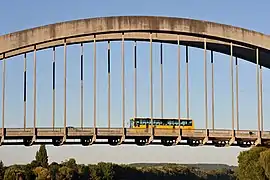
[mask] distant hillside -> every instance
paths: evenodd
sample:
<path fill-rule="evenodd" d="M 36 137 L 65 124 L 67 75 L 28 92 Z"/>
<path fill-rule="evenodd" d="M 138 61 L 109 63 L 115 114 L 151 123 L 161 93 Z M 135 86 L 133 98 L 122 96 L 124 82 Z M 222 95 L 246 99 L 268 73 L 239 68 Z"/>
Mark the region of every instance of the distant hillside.
<path fill-rule="evenodd" d="M 194 168 L 204 170 L 210 170 L 227 169 L 231 169 L 233 170 L 237 167 L 235 166 L 231 166 L 224 164 L 184 164 L 168 163 L 133 163 L 128 165 L 136 167 L 154 166 L 185 166 Z"/>

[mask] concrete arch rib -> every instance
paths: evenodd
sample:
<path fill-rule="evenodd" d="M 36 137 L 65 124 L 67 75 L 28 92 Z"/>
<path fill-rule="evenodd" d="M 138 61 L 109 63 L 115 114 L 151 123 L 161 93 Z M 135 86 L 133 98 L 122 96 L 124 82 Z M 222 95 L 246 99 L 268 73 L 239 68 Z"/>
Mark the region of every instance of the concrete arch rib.
<path fill-rule="evenodd" d="M 235 56 L 245 59 L 252 62 L 255 62 L 255 53 L 254 48 L 259 48 L 260 50 L 261 65 L 269 68 L 270 64 L 269 60 L 270 56 L 270 36 L 257 32 L 237 27 L 227 25 L 204 21 L 171 17 L 145 16 L 117 16 L 113 17 L 105 17 L 85 19 L 71 21 L 58 23 L 34 28 L 16 32 L 0 36 L 0 59 L 13 56 L 32 51 L 35 45 L 37 50 L 57 46 L 63 45 L 65 39 L 69 43 L 91 42 L 95 34 L 98 40 L 120 40 L 120 36 L 121 32 L 126 32 L 127 36 L 125 39 L 130 40 L 138 39 L 143 41 L 148 40 L 149 36 L 143 34 L 147 32 L 157 33 L 153 41 L 161 41 L 171 43 L 176 43 L 176 34 L 182 34 L 184 41 L 181 37 L 182 44 L 202 48 L 203 46 L 203 38 L 205 37 L 211 40 L 208 45 L 208 48 L 225 54 L 229 54 L 229 41 L 236 45 Z"/>

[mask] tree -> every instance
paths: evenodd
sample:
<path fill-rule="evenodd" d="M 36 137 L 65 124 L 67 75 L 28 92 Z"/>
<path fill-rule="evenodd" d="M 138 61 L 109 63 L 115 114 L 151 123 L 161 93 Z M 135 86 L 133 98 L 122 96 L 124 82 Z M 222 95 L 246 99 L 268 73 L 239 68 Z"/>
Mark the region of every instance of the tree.
<path fill-rule="evenodd" d="M 90 170 L 88 166 L 83 165 L 79 165 L 78 168 L 78 172 L 81 180 L 89 180 L 90 178 Z"/>
<path fill-rule="evenodd" d="M 23 180 L 24 176 L 24 171 L 22 170 L 21 169 L 19 166 L 15 165 L 14 166 L 10 166 L 5 172 L 4 176 L 4 180 L 19 180 L 20 176 Z"/>
<path fill-rule="evenodd" d="M 34 170 L 35 173 L 37 177 L 36 180 L 48 180 L 52 179 L 50 177 L 50 171 L 46 168 L 40 167 L 36 167 Z"/>
<path fill-rule="evenodd" d="M 45 145 L 41 145 L 39 151 L 36 152 L 36 160 L 39 165 L 45 168 L 49 167 L 48 166 L 48 160 L 47 151 Z"/>
<path fill-rule="evenodd" d="M 0 162 L 0 179 L 3 179 L 4 177 L 5 169 L 4 168 L 4 164 L 1 160 Z"/>
<path fill-rule="evenodd" d="M 268 179 L 270 179 L 270 150 L 265 150 L 267 151 L 264 151 L 260 153 L 260 157 L 259 160 L 260 164 L 264 170 L 265 174 Z"/>
<path fill-rule="evenodd" d="M 97 167 L 96 172 L 98 176 L 103 177 L 100 179 L 105 180 L 113 180 L 115 176 L 114 165 L 111 163 L 107 163 L 101 162 L 97 164 Z"/>
<path fill-rule="evenodd" d="M 236 172 L 237 176 L 239 180 L 265 180 L 265 174 L 264 170 L 259 161 L 260 155 L 260 153 L 268 149 L 264 147 L 254 147 L 250 149 L 251 150 L 241 152 L 239 156 L 238 157 L 238 168 Z"/>
<path fill-rule="evenodd" d="M 35 174 L 34 174 L 33 170 L 35 167 L 34 168 L 32 164 L 28 164 L 24 166 L 23 165 L 23 169 L 25 173 L 25 179 L 28 180 L 35 180 L 36 178 Z"/>
<path fill-rule="evenodd" d="M 74 170 L 68 167 L 64 166 L 60 168 L 59 169 L 59 173 L 57 175 L 57 180 L 71 180 L 76 179 L 74 176 L 73 171 Z"/>
<path fill-rule="evenodd" d="M 60 167 L 58 164 L 59 163 L 53 162 L 49 165 L 51 166 L 49 167 L 51 178 L 52 180 L 56 180 L 57 178 L 57 174 Z"/>
<path fill-rule="evenodd" d="M 62 165 L 72 169 L 77 169 L 77 167 L 76 160 L 74 158 L 70 158 L 69 160 L 62 163 Z"/>

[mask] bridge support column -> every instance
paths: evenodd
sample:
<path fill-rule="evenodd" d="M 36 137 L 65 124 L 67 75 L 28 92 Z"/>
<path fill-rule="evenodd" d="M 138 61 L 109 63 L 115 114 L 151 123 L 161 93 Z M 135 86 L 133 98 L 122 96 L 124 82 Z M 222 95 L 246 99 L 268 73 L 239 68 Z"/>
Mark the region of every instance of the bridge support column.
<path fill-rule="evenodd" d="M 180 86 L 181 82 L 180 84 L 181 77 L 180 74 L 181 76 L 180 70 L 181 66 L 180 53 L 180 38 L 178 34 L 177 36 L 177 40 L 178 38 L 177 42 L 178 48 L 177 46 L 178 51 L 177 51 L 178 67 L 178 79 L 177 81 L 178 87 L 177 91 L 178 89 L 178 121 L 179 125 L 178 123 L 179 133 L 178 138 L 177 138 L 175 143 L 176 145 L 181 141 L 182 131 L 180 123 L 181 117 L 181 101 Z"/>
<path fill-rule="evenodd" d="M 97 130 L 96 125 L 96 35 L 94 35 L 94 39 L 93 42 L 94 40 L 93 55 L 94 53 L 93 62 L 93 88 L 94 86 L 93 95 L 93 115 L 94 123 L 93 121 L 94 126 L 93 131 L 94 131 L 92 139 L 90 143 L 88 144 L 91 145 L 96 141 Z"/>
<path fill-rule="evenodd" d="M 63 143 L 66 142 L 67 132 L 67 119 L 66 104 L 66 85 L 67 87 L 66 78 L 67 65 L 66 60 L 66 38 L 64 41 L 64 135 L 61 141 L 60 145 L 61 145 L 65 144 Z"/>
<path fill-rule="evenodd" d="M 188 46 L 186 46 L 186 115 L 188 120 L 189 118 L 189 67 L 188 69 L 189 55 Z"/>
<path fill-rule="evenodd" d="M 235 60 L 236 70 L 236 129 L 239 130 L 239 69 L 238 60 L 236 56 Z"/>
<path fill-rule="evenodd" d="M 255 142 L 255 146 L 260 145 L 262 143 L 261 136 L 261 123 L 260 125 L 261 121 L 261 89 L 260 91 L 261 86 L 260 83 L 261 85 L 261 80 L 260 73 L 261 75 L 259 68 L 259 50 L 260 49 L 256 48 L 256 60 L 257 66 L 256 70 L 257 80 L 257 87 L 258 103 L 258 121 L 257 119 L 258 123 L 258 133 L 257 131 L 258 136 L 257 140 Z"/>
<path fill-rule="evenodd" d="M 27 80 L 26 74 L 27 76 L 26 71 L 27 65 L 26 52 L 24 55 L 24 76 L 23 74 L 24 78 L 24 91 L 23 89 L 24 93 L 23 91 L 24 95 L 23 99 L 24 101 L 24 131 L 26 128 L 26 96 L 27 94 L 26 90 L 27 92 L 27 86 L 26 88 L 27 84 L 26 80 Z"/>
<path fill-rule="evenodd" d="M 204 38 L 204 80 L 205 92 L 205 96 L 204 94 L 205 98 L 205 132 L 206 134 L 204 139 L 202 143 L 204 144 L 208 142 L 208 136 L 209 132 L 208 127 L 208 101 L 207 84 L 207 47 L 206 38 Z"/>
<path fill-rule="evenodd" d="M 53 52 L 52 67 L 52 125 L 54 131 L 55 123 L 55 62 L 56 58 L 55 53 L 55 47 L 53 47 Z"/>
<path fill-rule="evenodd" d="M 163 119 L 164 106 L 163 105 L 163 46 L 161 42 L 160 47 L 160 99 L 161 107 L 160 105 L 161 111 L 161 119 Z"/>
<path fill-rule="evenodd" d="M 5 120 L 5 85 L 6 77 L 5 79 L 6 71 L 6 66 L 5 55 L 4 53 L 4 57 L 2 61 L 2 134 L 0 143 L 1 145 L 4 141 L 5 133 L 5 126 L 4 128 Z"/>
<path fill-rule="evenodd" d="M 150 34 L 150 109 L 151 125 L 151 136 L 148 140 L 147 144 L 149 144 L 153 141 L 154 137 L 154 132 L 153 117 L 153 73 L 152 52 L 152 31 Z"/>
<path fill-rule="evenodd" d="M 80 76 L 81 86 L 80 91 L 81 89 L 80 94 L 80 113 L 81 125 L 81 129 L 83 129 L 84 125 L 84 101 L 83 103 L 84 97 L 84 92 L 83 94 L 84 90 L 83 92 L 84 88 L 84 72 L 83 59 L 84 61 L 83 54 L 83 43 L 81 43 L 81 48 L 80 63 Z"/>
<path fill-rule="evenodd" d="M 125 124 L 125 65 L 124 50 L 124 33 L 122 33 L 122 51 L 121 49 L 122 53 L 122 124 L 123 132 L 124 134 Z"/>
<path fill-rule="evenodd" d="M 211 71 L 212 69 L 211 74 L 211 79 L 212 77 L 211 81 L 212 80 L 211 86 L 212 84 L 212 91 L 211 89 L 212 95 L 212 128 L 213 132 L 215 128 L 214 129 L 215 125 L 214 127 L 214 58 L 213 51 L 211 51 Z"/>
<path fill-rule="evenodd" d="M 108 93 L 108 128 L 112 127 L 110 126 L 111 122 L 111 117 L 110 113 L 111 115 L 110 102 L 110 98 L 111 100 L 110 95 L 110 90 L 111 92 L 110 87 L 111 83 L 110 82 L 110 41 L 108 41 L 107 57 L 108 69 L 108 83 L 107 81 L 108 85 L 108 91 L 107 89 Z"/>
<path fill-rule="evenodd" d="M 232 108 L 232 130 L 234 133 L 234 117 L 235 119 L 234 110 L 234 78 L 233 73 L 234 75 L 233 70 L 233 45 L 231 41 L 230 46 L 230 67 L 231 83 L 231 94 L 232 100 L 231 98 Z"/>
<path fill-rule="evenodd" d="M 138 117 L 137 116 L 137 49 L 136 40 L 134 43 L 134 118 Z"/>
<path fill-rule="evenodd" d="M 33 97 L 34 95 L 33 99 L 34 99 L 33 105 L 34 103 L 33 107 L 34 105 L 33 109 L 34 107 L 33 112 L 34 110 L 33 114 L 34 112 L 33 117 L 33 135 L 31 143 L 32 145 L 36 139 L 36 46 L 34 46 L 34 72 L 33 79 L 34 77 L 33 81 L 34 81 Z"/>
<path fill-rule="evenodd" d="M 260 107 L 261 115 L 261 132 L 263 132 L 263 128 L 264 130 L 263 125 L 263 93 L 262 78 L 262 67 L 260 64 L 260 103 L 261 109 Z"/>

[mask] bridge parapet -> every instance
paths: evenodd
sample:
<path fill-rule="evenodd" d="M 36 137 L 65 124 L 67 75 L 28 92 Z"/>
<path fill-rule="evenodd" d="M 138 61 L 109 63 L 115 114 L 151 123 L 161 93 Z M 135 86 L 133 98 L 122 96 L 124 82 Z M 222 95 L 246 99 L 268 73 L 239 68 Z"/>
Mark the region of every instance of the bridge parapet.
<path fill-rule="evenodd" d="M 179 136 L 179 129 L 155 129 L 154 131 L 154 135 L 157 136 L 172 136 L 176 137 Z"/>
<path fill-rule="evenodd" d="M 37 131 L 37 136 L 42 137 L 49 137 L 60 136 L 64 136 L 64 128 L 38 128 Z"/>
<path fill-rule="evenodd" d="M 123 134 L 123 128 L 98 128 L 97 131 L 97 136 L 122 136 Z"/>
<path fill-rule="evenodd" d="M 132 136 L 130 137 L 138 136 L 142 136 L 146 137 L 151 136 L 151 130 L 150 128 L 148 129 L 127 129 L 126 134 L 126 136 Z"/>
<path fill-rule="evenodd" d="M 256 139 L 258 136 L 258 132 L 255 130 L 238 130 L 240 131 L 235 131 L 235 134 L 236 138 L 252 138 Z"/>
<path fill-rule="evenodd" d="M 263 131 L 262 134 L 262 138 L 266 139 L 270 139 L 270 131 Z"/>
<path fill-rule="evenodd" d="M 217 137 L 228 138 L 232 137 L 232 132 L 231 130 L 217 129 L 211 130 L 213 129 L 209 130 L 209 137 Z"/>
<path fill-rule="evenodd" d="M 10 137 L 25 136 L 32 136 L 33 134 L 33 128 L 28 128 L 24 129 L 18 128 L 6 128 L 5 136 Z"/>
<path fill-rule="evenodd" d="M 200 129 L 188 130 L 184 130 L 183 128 L 182 132 L 182 136 L 185 137 L 198 137 L 202 138 L 205 137 L 205 133 L 206 135 L 205 130 L 206 129 Z"/>
<path fill-rule="evenodd" d="M 94 134 L 94 128 L 68 128 L 68 130 L 67 135 L 72 137 L 79 136 L 93 136 Z"/>

